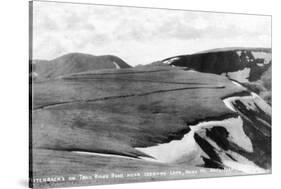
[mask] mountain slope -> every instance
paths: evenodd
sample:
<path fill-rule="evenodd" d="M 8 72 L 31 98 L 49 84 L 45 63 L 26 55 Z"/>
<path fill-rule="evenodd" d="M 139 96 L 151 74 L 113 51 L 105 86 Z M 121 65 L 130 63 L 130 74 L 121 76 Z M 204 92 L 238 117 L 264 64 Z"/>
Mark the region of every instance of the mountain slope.
<path fill-rule="evenodd" d="M 240 82 L 245 81 L 255 81 L 259 79 L 264 71 L 266 71 L 271 64 L 271 49 L 265 48 L 227 48 L 223 49 L 215 49 L 193 54 L 189 55 L 182 55 L 169 58 L 162 60 L 162 62 L 168 64 L 176 66 L 185 67 L 201 72 L 219 74 L 224 74 L 228 75 L 231 79 L 240 80 Z"/>
<path fill-rule="evenodd" d="M 258 97 L 253 96 L 243 87 L 234 84 L 227 78 L 219 75 L 195 72 L 176 67 L 164 66 L 160 67 L 146 67 L 118 70 L 102 70 L 91 72 L 68 75 L 57 79 L 33 83 L 33 89 L 32 124 L 33 140 L 33 172 L 36 177 L 47 177 L 51 175 L 66 175 L 96 173 L 128 172 L 132 170 L 139 173 L 172 170 L 195 170 L 204 168 L 208 172 L 208 176 L 225 176 L 226 172 L 209 172 L 209 168 L 216 169 L 233 169 L 230 174 L 260 173 L 264 173 L 271 170 L 271 145 L 270 141 L 271 133 L 271 109 Z M 191 174 L 182 174 L 180 178 L 192 178 Z M 135 181 L 139 178 L 130 178 L 130 181 Z M 155 180 L 161 180 L 157 176 Z"/>
<path fill-rule="evenodd" d="M 43 79 L 47 79 L 54 78 L 65 75 L 76 73 L 101 69 L 115 69 L 128 68 L 132 67 L 121 59 L 115 56 L 109 55 L 99 56 L 95 56 L 87 54 L 79 53 L 70 53 L 49 61 L 45 60 L 34 60 L 32 66 L 32 75 L 38 78 Z"/>
<path fill-rule="evenodd" d="M 233 48 L 225 48 L 213 49 L 193 54 L 187 55 L 182 55 L 168 58 L 157 62 L 157 65 L 162 64 L 183 67 L 201 72 L 207 73 L 211 73 L 225 76 L 231 80 L 237 81 L 245 87 L 254 92 L 258 94 L 271 105 L 271 85 L 271 73 L 272 57 L 270 48 L 240 48 L 237 47 Z M 154 65 L 154 63 L 150 65 Z"/>

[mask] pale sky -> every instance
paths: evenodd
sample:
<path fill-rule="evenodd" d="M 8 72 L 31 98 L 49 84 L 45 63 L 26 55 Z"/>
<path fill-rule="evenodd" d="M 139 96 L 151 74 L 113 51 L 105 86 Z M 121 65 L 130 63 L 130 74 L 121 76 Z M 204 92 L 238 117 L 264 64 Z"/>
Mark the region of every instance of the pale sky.
<path fill-rule="evenodd" d="M 86 53 L 94 55 L 105 55 L 109 54 L 118 56 L 131 65 L 144 64 L 170 57 L 175 55 L 188 54 L 213 48 L 230 47 L 271 47 L 271 17 L 265 16 L 230 14 L 203 12 L 155 9 L 134 8 L 96 5 L 58 3 L 50 2 L 35 2 L 33 8 L 34 13 L 33 30 L 33 59 L 52 59 L 70 52 L 77 52 Z"/>

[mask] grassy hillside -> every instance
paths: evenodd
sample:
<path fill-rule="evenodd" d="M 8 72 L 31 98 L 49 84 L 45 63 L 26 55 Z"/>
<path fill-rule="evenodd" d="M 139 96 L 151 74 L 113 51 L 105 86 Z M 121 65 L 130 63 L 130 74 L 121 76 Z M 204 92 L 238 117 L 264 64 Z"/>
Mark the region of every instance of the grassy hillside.
<path fill-rule="evenodd" d="M 221 99 L 225 96 L 244 90 L 234 85 L 224 77 L 207 74 L 197 73 L 163 67 L 162 69 L 148 70 L 119 70 L 118 72 L 106 71 L 72 75 L 59 79 L 33 83 L 33 144 L 34 148 L 68 151 L 76 150 L 126 155 L 131 157 L 146 156 L 132 147 L 143 147 L 165 142 L 180 138 L 189 131 L 187 124 L 194 124 L 201 120 L 218 119 L 237 115 L 225 107 Z"/>
<path fill-rule="evenodd" d="M 128 64 L 121 59 L 115 56 L 110 55 L 100 56 L 95 56 L 87 54 L 79 53 L 70 53 L 49 61 L 45 60 L 34 60 L 32 65 L 32 72 L 37 74 L 37 79 L 48 79 L 66 75 L 76 73 L 95 70 L 102 69 L 110 69 L 131 68 Z"/>
<path fill-rule="evenodd" d="M 67 183 L 78 185 L 143 181 L 186 178 L 195 178 L 199 174 L 183 174 L 187 170 L 199 171 L 200 167 L 204 167 L 207 172 L 201 173 L 199 177 L 224 176 L 229 173 L 222 172 L 208 172 L 209 168 L 224 168 L 223 162 L 217 162 L 220 156 L 228 158 L 232 161 L 242 161 L 239 152 L 251 160 L 259 163 L 263 166 L 268 162 L 268 158 L 263 158 L 261 163 L 256 159 L 260 154 L 267 150 L 268 146 L 265 142 L 263 135 L 254 136 L 256 131 L 249 130 L 254 127 L 250 124 L 244 126 L 245 133 L 239 129 L 242 125 L 229 126 L 222 121 L 229 118 L 236 119 L 239 114 L 228 108 L 222 100 L 227 97 L 241 95 L 251 95 L 246 89 L 233 84 L 228 78 L 219 75 L 197 72 L 177 67 L 164 66 L 138 67 L 137 68 L 98 70 L 69 74 L 65 76 L 42 81 L 33 81 L 32 90 L 32 159 L 33 167 L 32 172 L 34 177 L 63 176 L 85 174 L 135 173 L 143 174 L 140 178 L 136 177 L 114 180 L 92 180 L 81 182 L 75 181 Z M 197 144 L 196 151 L 179 162 L 163 163 L 145 160 L 146 157 L 151 160 L 157 160 L 140 149 L 157 146 L 175 141 L 181 141 L 188 133 Z M 232 138 L 246 133 L 252 141 L 263 142 L 266 150 L 258 148 L 258 152 L 249 153 Z M 144 172 L 167 172 L 167 170 L 179 170 L 181 175 L 144 176 Z M 217 120 L 215 129 L 197 127 L 196 123 Z M 249 107 L 243 107 L 251 102 L 247 102 L 238 106 L 243 113 Z M 65 186 L 65 183 L 42 183 L 51 186 Z M 245 173 L 235 170 L 228 172 L 232 175 Z M 231 155 L 224 149 L 229 149 L 234 151 Z M 215 141 L 220 148 L 213 147 Z M 195 148 L 191 144 L 189 148 Z M 198 129 L 194 135 L 194 130 Z"/>

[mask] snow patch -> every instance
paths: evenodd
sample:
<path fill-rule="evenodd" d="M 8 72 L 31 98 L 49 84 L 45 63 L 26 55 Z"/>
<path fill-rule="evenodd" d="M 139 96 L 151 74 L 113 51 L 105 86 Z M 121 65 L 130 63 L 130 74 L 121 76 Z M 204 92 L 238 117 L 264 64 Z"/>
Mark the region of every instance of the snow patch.
<path fill-rule="evenodd" d="M 224 127 L 229 133 L 229 140 L 235 143 L 242 148 L 249 152 L 253 151 L 252 143 L 251 142 L 244 132 L 242 119 L 239 117 L 237 118 L 233 118 L 227 119 L 220 121 L 214 121 L 202 122 L 196 125 L 190 126 L 191 131 L 185 135 L 181 140 L 174 140 L 168 143 L 160 144 L 156 146 L 141 148 L 135 148 L 138 150 L 155 158 L 158 162 L 165 163 L 171 163 L 179 161 L 183 158 L 187 158 L 194 155 L 199 149 L 199 147 L 194 138 L 194 133 L 204 128 L 211 128 L 218 125 Z M 150 160 L 147 157 L 146 160 Z"/>
<path fill-rule="evenodd" d="M 237 55 L 240 57 L 242 53 L 242 51 L 236 51 Z"/>
<path fill-rule="evenodd" d="M 194 70 L 192 70 L 194 69 L 190 69 L 186 71 L 191 72 L 198 72 Z"/>
<path fill-rule="evenodd" d="M 232 81 L 232 83 L 239 87 L 246 88 L 244 87 L 239 83 L 235 81 Z"/>
<path fill-rule="evenodd" d="M 174 57 L 176 58 L 172 58 L 164 61 L 162 63 L 166 64 L 170 64 L 175 61 L 181 59 L 178 57 Z"/>
<path fill-rule="evenodd" d="M 118 62 L 117 64 L 114 60 L 112 63 L 116 66 L 116 69 L 121 69 L 119 65 L 118 66 Z"/>
<path fill-rule="evenodd" d="M 239 96 L 231 97 L 224 99 L 223 101 L 228 108 L 235 112 L 236 112 L 236 110 L 232 103 L 233 102 L 236 100 L 239 100 L 243 102 L 244 100 L 248 102 L 247 103 L 243 103 L 249 111 L 250 110 L 257 111 L 255 105 L 255 104 L 263 110 L 267 115 L 271 116 L 272 112 L 271 113 L 271 108 L 260 96 L 253 92 L 252 91 L 250 96 L 246 96 L 240 97 Z M 238 82 L 237 84 L 239 85 Z"/>
<path fill-rule="evenodd" d="M 145 160 L 149 160 L 156 161 L 163 163 L 171 163 L 176 161 L 183 157 L 194 153 L 198 150 L 198 146 L 196 142 L 193 137 L 194 135 L 195 130 L 192 130 L 184 136 L 181 140 L 175 140 L 168 143 L 160 144 L 156 146 L 141 148 L 134 148 L 136 149 L 155 158 L 155 160 L 149 158 L 145 158 Z"/>
<path fill-rule="evenodd" d="M 243 70 L 239 70 L 234 72 L 229 72 L 226 74 L 230 77 L 228 78 L 234 79 L 240 82 L 249 82 L 248 77 L 249 79 L 250 73 L 250 68 L 244 68 Z"/>
<path fill-rule="evenodd" d="M 253 55 L 255 59 L 263 59 L 263 63 L 266 64 L 270 63 L 271 59 L 272 61 L 272 57 L 271 53 L 263 52 L 257 52 L 253 51 L 252 54 Z"/>

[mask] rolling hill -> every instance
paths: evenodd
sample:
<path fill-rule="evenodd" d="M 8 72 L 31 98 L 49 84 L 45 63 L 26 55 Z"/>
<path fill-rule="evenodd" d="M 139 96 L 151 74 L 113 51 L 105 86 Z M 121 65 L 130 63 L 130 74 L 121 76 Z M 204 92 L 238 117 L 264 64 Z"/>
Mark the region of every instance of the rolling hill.
<path fill-rule="evenodd" d="M 130 68 L 131 66 L 129 65 L 120 58 L 116 56 L 111 55 L 97 56 L 87 54 L 79 53 L 71 53 L 59 57 L 52 60 L 33 60 L 32 65 L 32 77 L 38 80 L 55 78 L 66 75 L 70 74 L 96 70 L 103 69 L 117 69 Z"/>

